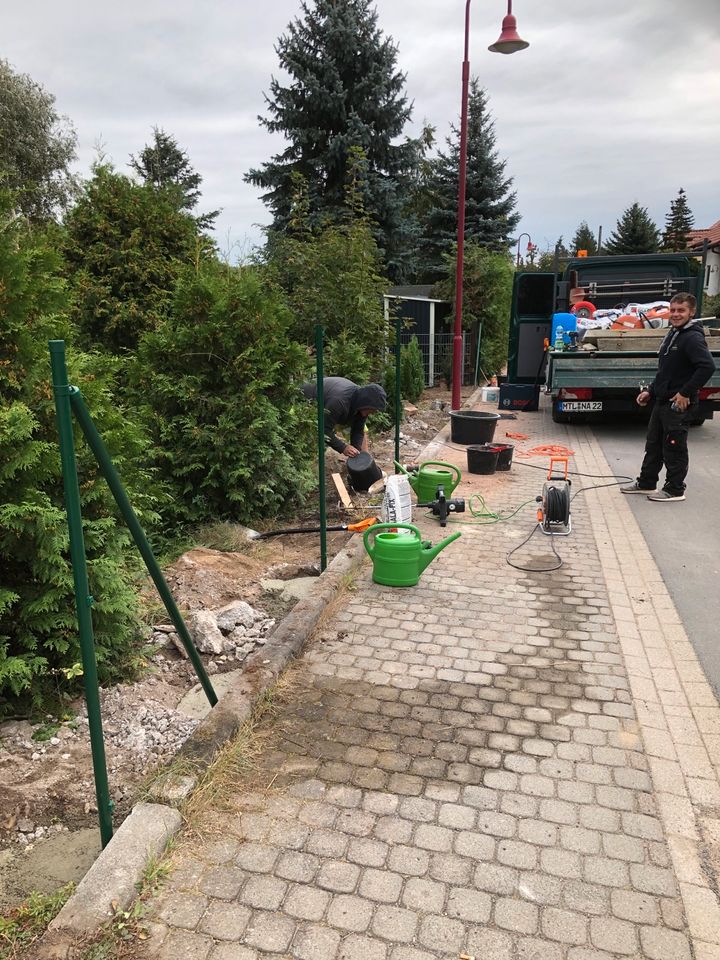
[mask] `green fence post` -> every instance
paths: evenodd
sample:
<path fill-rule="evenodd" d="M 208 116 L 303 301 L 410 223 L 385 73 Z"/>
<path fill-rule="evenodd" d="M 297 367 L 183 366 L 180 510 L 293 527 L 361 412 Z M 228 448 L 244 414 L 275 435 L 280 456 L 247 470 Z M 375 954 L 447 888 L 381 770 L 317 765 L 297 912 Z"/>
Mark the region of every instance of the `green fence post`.
<path fill-rule="evenodd" d="M 327 568 L 327 525 L 325 479 L 325 439 L 324 406 L 324 383 L 323 360 L 324 331 L 322 325 L 316 324 L 315 329 L 317 395 L 317 428 L 319 489 L 321 572 Z"/>
<path fill-rule="evenodd" d="M 91 449 L 152 579 L 181 640 L 211 706 L 217 704 L 217 696 L 158 563 L 130 502 L 104 442 L 93 422 L 87 407 L 78 388 L 71 386 L 68 391 L 72 409 Z"/>
<path fill-rule="evenodd" d="M 475 365 L 474 386 L 478 385 L 479 366 L 482 332 L 482 321 L 478 321 L 476 360 Z"/>
<path fill-rule="evenodd" d="M 400 348 L 401 328 L 402 318 L 398 315 L 395 319 L 395 432 L 395 473 L 400 473 L 400 468 L 398 465 L 400 461 L 400 434 L 401 412 L 401 355 Z"/>
<path fill-rule="evenodd" d="M 58 428 L 74 587 L 83 670 L 83 683 L 85 691 L 98 814 L 102 846 L 106 846 L 113 836 L 112 815 L 113 804 L 109 794 L 92 621 L 91 608 L 94 601 L 89 592 L 79 489 L 66 364 L 64 341 L 49 341 L 53 387 Z"/>

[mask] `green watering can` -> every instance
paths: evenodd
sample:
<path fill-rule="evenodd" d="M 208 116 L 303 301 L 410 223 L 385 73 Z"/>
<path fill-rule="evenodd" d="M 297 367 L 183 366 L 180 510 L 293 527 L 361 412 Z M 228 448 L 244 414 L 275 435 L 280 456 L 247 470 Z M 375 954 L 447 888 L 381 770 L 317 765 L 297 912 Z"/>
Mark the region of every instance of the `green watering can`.
<path fill-rule="evenodd" d="M 428 461 L 420 464 L 417 473 L 407 471 L 403 466 L 395 461 L 395 465 L 408 477 L 409 482 L 415 493 L 419 503 L 428 503 L 435 500 L 437 487 L 443 486 L 446 497 L 450 497 L 455 488 L 460 482 L 462 475 L 460 469 L 452 464 L 441 461 Z M 431 467 L 439 467 L 443 469 L 428 469 Z"/>
<path fill-rule="evenodd" d="M 398 523 L 380 523 L 368 528 L 364 534 L 364 545 L 373 562 L 373 580 L 377 583 L 390 586 L 415 586 L 425 569 L 444 547 L 461 536 L 460 532 L 454 533 L 432 548 L 431 542 L 422 542 L 419 529 L 412 524 Z M 397 533 L 401 529 L 411 531 L 413 536 L 403 533 Z M 370 546 L 369 539 L 372 534 L 375 542 Z"/>

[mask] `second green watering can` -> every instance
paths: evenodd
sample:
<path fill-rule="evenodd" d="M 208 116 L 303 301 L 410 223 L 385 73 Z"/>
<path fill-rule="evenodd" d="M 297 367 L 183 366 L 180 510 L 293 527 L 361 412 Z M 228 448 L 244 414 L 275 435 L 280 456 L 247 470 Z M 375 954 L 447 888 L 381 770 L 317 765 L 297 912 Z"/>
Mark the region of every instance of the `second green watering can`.
<path fill-rule="evenodd" d="M 373 562 L 373 582 L 390 586 L 415 586 L 425 569 L 444 547 L 461 536 L 460 532 L 454 533 L 433 547 L 429 542 L 422 542 L 419 529 L 412 524 L 396 523 L 375 524 L 364 532 L 364 545 Z M 396 532 L 400 530 L 410 531 L 412 535 Z M 371 535 L 374 539 L 373 545 L 369 542 Z"/>
<path fill-rule="evenodd" d="M 443 461 L 427 461 L 420 464 L 417 472 L 410 472 L 396 462 L 400 470 L 408 476 L 409 482 L 418 499 L 418 503 L 427 503 L 435 500 L 437 487 L 443 486 L 446 497 L 451 497 L 453 491 L 460 481 L 462 476 L 460 469 L 454 465 Z"/>

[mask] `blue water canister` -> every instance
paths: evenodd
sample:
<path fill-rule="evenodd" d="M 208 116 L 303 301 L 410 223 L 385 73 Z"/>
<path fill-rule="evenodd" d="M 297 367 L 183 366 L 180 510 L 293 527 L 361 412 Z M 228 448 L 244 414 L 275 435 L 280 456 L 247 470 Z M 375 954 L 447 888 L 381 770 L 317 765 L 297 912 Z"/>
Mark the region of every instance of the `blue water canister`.
<path fill-rule="evenodd" d="M 563 339 L 566 345 L 570 343 L 569 331 L 577 331 L 577 319 L 574 314 L 560 312 L 553 314 L 551 330 L 550 342 L 553 346 L 557 339 L 556 334 L 557 326 L 562 328 Z"/>

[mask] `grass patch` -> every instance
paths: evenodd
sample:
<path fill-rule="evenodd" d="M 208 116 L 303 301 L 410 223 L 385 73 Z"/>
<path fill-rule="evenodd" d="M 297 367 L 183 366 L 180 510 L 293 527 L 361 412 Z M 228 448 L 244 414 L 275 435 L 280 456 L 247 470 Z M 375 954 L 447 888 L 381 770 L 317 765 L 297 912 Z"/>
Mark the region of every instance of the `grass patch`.
<path fill-rule="evenodd" d="M 226 521 L 203 525 L 195 530 L 195 537 L 196 543 L 202 546 L 224 552 L 249 553 L 254 542 L 247 539 L 247 528 L 241 525 Z"/>
<path fill-rule="evenodd" d="M 138 944 L 148 940 L 150 936 L 144 923 L 151 898 L 155 896 L 169 875 L 171 867 L 170 856 L 174 844 L 171 839 L 161 857 L 150 857 L 145 866 L 141 879 L 137 885 L 138 896 L 128 910 L 116 910 L 112 922 L 89 943 L 82 948 L 81 960 L 134 960 L 138 955 Z"/>
<path fill-rule="evenodd" d="M 257 759 L 273 733 L 271 721 L 280 708 L 289 701 L 298 682 L 297 671 L 289 668 L 259 699 L 250 718 L 240 729 L 234 739 L 225 745 L 205 771 L 196 788 L 182 807 L 182 812 L 189 829 L 202 833 L 201 824 L 204 816 L 207 812 L 230 809 L 232 800 L 237 796 L 239 784 L 255 776 L 257 769 Z"/>
<path fill-rule="evenodd" d="M 26 952 L 43 935 L 51 921 L 55 918 L 74 890 L 75 884 L 70 882 L 52 894 L 47 895 L 35 892 L 23 903 L 0 916 L 0 960 L 21 960 L 26 956 Z"/>
<path fill-rule="evenodd" d="M 58 721 L 54 722 L 46 723 L 35 729 L 31 735 L 31 740 L 38 742 L 44 742 L 48 741 L 57 734 L 61 727 L 61 723 Z"/>

